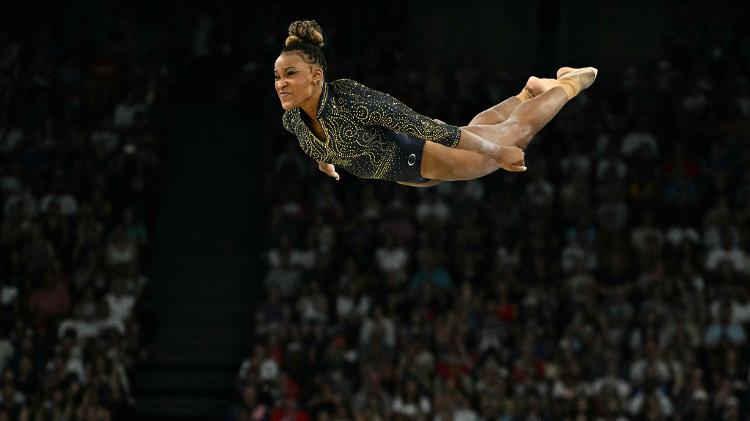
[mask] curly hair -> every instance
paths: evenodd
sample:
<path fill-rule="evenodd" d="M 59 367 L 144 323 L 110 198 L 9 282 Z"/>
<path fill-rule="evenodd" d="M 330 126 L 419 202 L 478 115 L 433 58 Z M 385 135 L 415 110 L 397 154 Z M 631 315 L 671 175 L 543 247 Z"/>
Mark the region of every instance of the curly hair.
<path fill-rule="evenodd" d="M 327 65 L 322 48 L 324 45 L 324 40 L 321 27 L 315 20 L 305 20 L 303 21 L 296 21 L 291 23 L 288 30 L 288 35 L 285 41 L 282 53 L 293 52 L 298 51 L 306 62 L 319 65 L 323 70 L 325 75 L 327 72 Z"/>

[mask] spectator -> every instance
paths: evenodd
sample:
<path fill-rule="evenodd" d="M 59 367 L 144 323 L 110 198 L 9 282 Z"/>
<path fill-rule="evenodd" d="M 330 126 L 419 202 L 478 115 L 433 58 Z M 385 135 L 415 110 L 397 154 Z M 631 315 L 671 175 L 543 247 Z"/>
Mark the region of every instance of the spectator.
<path fill-rule="evenodd" d="M 411 281 L 410 286 L 413 290 L 419 290 L 423 284 L 430 284 L 435 287 L 440 288 L 448 288 L 452 287 L 452 281 L 451 276 L 445 267 L 441 266 L 435 251 L 428 248 L 420 251 L 419 256 L 419 269 Z"/>
<path fill-rule="evenodd" d="M 117 323 L 123 323 L 126 319 L 130 317 L 133 307 L 135 304 L 135 297 L 131 294 L 127 292 L 124 279 L 120 278 L 113 282 L 112 292 L 105 297 L 108 306 L 110 317 Z"/>
<path fill-rule="evenodd" d="M 115 108 L 113 118 L 113 126 L 119 129 L 129 129 L 133 127 L 136 120 L 137 114 L 146 112 L 145 104 L 138 102 L 135 92 L 131 91 L 127 95 L 124 101 L 118 104 Z M 109 144 L 108 147 L 111 147 L 115 145 Z"/>
<path fill-rule="evenodd" d="M 360 346 L 366 349 L 373 349 L 373 352 L 390 352 L 394 349 L 396 342 L 394 323 L 389 317 L 383 314 L 383 310 L 379 307 L 374 307 L 372 314 L 363 321 L 359 339 Z M 377 348 L 378 345 L 384 347 L 380 349 Z"/>
<path fill-rule="evenodd" d="M 636 121 L 636 124 L 633 129 L 623 137 L 621 145 L 621 152 L 624 157 L 630 158 L 637 154 L 639 158 L 652 159 L 658 155 L 658 143 L 655 136 L 649 129 L 649 125 L 644 116 L 640 116 Z"/>
<path fill-rule="evenodd" d="M 53 271 L 50 269 L 44 272 L 44 287 L 34 292 L 30 299 L 29 308 L 41 317 L 54 317 L 64 315 L 70 310 L 71 304 L 71 300 L 67 286 L 63 280 L 56 277 Z"/>
<path fill-rule="evenodd" d="M 386 235 L 383 244 L 375 250 L 375 257 L 378 267 L 378 269 L 387 274 L 392 273 L 403 273 L 409 261 L 409 252 L 402 246 L 397 244 L 395 236 L 391 234 L 392 235 Z"/>
<path fill-rule="evenodd" d="M 716 271 L 724 267 L 733 272 L 738 272 L 747 273 L 749 264 L 747 253 L 738 247 L 737 243 L 733 241 L 729 233 L 726 230 L 721 237 L 721 245 L 710 249 L 707 255 L 705 263 L 705 268 L 709 271 Z"/>
<path fill-rule="evenodd" d="M 704 343 L 707 347 L 712 348 L 724 345 L 732 345 L 737 346 L 745 344 L 747 339 L 745 330 L 741 324 L 731 321 L 731 304 L 727 301 L 723 301 L 720 307 L 718 316 L 714 316 L 714 320 L 707 328 L 704 337 Z"/>
<path fill-rule="evenodd" d="M 298 408 L 298 402 L 292 398 L 286 398 L 283 402 L 283 406 L 280 406 L 273 409 L 271 416 L 271 421 L 291 420 L 294 421 L 310 421 L 311 419 L 310 415 L 304 410 Z"/>
<path fill-rule="evenodd" d="M 291 265 L 291 255 L 287 252 L 285 252 L 280 255 L 279 266 L 271 270 L 267 275 L 264 281 L 264 285 L 268 288 L 275 289 L 279 291 L 283 297 L 289 297 L 296 292 L 301 279 L 301 273 Z"/>
<path fill-rule="evenodd" d="M 254 421 L 260 421 L 268 419 L 270 415 L 270 412 L 264 403 L 259 402 L 256 387 L 251 385 L 244 385 L 241 389 L 240 403 L 234 406 L 231 410 L 226 419 L 228 421 L 239 421 L 243 420 Z"/>
<path fill-rule="evenodd" d="M 415 418 L 429 414 L 431 410 L 431 402 L 427 395 L 421 393 L 418 389 L 417 383 L 412 380 L 408 379 L 402 384 L 400 392 L 397 392 L 392 403 L 392 413 L 396 416 Z"/>

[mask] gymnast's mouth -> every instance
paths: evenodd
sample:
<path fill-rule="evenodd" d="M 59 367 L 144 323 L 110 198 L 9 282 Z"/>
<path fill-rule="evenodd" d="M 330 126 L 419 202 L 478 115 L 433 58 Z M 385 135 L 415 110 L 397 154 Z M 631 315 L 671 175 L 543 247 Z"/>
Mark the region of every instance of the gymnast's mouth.
<path fill-rule="evenodd" d="M 279 95 L 279 97 L 283 98 L 287 96 L 289 96 L 292 94 L 288 92 L 281 92 L 277 95 Z"/>

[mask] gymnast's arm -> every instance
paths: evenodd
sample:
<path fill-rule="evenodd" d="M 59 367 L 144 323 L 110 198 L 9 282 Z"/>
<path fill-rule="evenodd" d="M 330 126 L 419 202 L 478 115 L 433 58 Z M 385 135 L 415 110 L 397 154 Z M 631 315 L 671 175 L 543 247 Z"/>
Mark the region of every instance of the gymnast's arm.
<path fill-rule="evenodd" d="M 382 126 L 391 130 L 418 138 L 432 141 L 453 148 L 458 144 L 460 131 L 458 127 L 421 115 L 397 99 L 386 93 L 372 89 L 358 82 L 351 80 L 342 80 L 346 85 L 350 106 L 358 110 L 351 115 L 360 120 L 361 124 Z"/>
<path fill-rule="evenodd" d="M 297 129 L 300 124 L 301 124 L 299 120 L 294 118 L 294 116 L 288 111 L 283 114 L 282 119 L 282 124 L 285 129 L 289 132 L 295 136 L 299 138 L 300 136 Z M 340 178 L 339 174 L 336 171 L 334 165 L 326 163 L 320 160 L 314 159 L 318 165 L 318 169 L 322 172 L 337 180 L 337 182 Z"/>
<path fill-rule="evenodd" d="M 322 161 L 317 161 L 318 165 L 318 169 L 322 172 L 335 179 L 338 181 L 340 180 L 340 175 L 336 172 L 335 167 L 333 164 L 329 164 Z"/>

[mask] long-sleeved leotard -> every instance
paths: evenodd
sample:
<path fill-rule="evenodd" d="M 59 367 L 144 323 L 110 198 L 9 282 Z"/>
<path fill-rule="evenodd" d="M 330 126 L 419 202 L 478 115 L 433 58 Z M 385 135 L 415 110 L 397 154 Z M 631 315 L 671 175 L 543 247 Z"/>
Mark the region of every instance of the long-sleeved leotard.
<path fill-rule="evenodd" d="M 456 126 L 434 120 L 418 113 L 388 94 L 369 88 L 353 80 L 341 79 L 324 84 L 317 112 L 317 117 L 328 139 L 320 140 L 309 127 L 309 119 L 299 107 L 285 112 L 282 119 L 283 127 L 296 136 L 303 151 L 315 160 L 336 165 L 361 178 L 397 181 L 418 182 L 424 180 L 418 172 L 425 139 L 455 148 L 459 141 L 460 129 Z"/>

